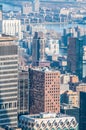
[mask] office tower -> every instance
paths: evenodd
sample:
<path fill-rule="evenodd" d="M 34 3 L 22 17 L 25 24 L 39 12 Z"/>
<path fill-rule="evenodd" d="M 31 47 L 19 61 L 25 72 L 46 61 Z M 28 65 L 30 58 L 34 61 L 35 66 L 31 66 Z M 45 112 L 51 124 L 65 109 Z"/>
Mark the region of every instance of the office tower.
<path fill-rule="evenodd" d="M 83 70 L 82 66 L 83 54 L 83 40 L 79 40 L 78 38 L 71 37 L 69 38 L 68 53 L 68 59 L 67 60 L 68 64 L 68 68 L 69 72 L 70 72 L 79 76 L 79 79 L 82 79 L 82 68 Z"/>
<path fill-rule="evenodd" d="M 80 92 L 80 108 L 79 121 L 79 130 L 85 130 L 86 128 L 86 92 Z"/>
<path fill-rule="evenodd" d="M 16 38 L 11 37 L 7 36 L 3 35 L 5 36 L 0 36 L 0 126 L 4 127 L 6 126 L 13 127 L 17 127 L 17 103 L 18 81 L 18 48 L 16 40 Z"/>
<path fill-rule="evenodd" d="M 23 130 L 27 129 L 42 130 L 78 130 L 78 124 L 74 116 L 69 116 L 61 114 L 51 113 L 39 113 L 41 114 L 28 115 L 24 115 L 20 116 L 19 125 L 22 129 Z"/>
<path fill-rule="evenodd" d="M 42 32 L 35 32 L 35 34 L 33 38 L 32 49 L 32 62 L 33 66 L 37 66 L 39 61 L 45 61 L 45 39 Z"/>
<path fill-rule="evenodd" d="M 41 69 L 43 68 L 33 68 L 29 70 L 30 74 L 29 72 L 30 80 L 30 113 L 37 114 L 35 113 L 46 112 L 54 112 L 59 113 L 60 111 L 60 72 L 56 70 L 53 70 L 46 68 Z"/>
<path fill-rule="evenodd" d="M 18 77 L 18 113 L 19 115 L 24 114 L 28 114 L 29 112 L 29 73 L 25 71 L 20 71 Z"/>
<path fill-rule="evenodd" d="M 20 20 L 14 19 L 6 19 L 8 20 L 3 20 L 2 25 L 2 33 L 8 35 L 19 37 L 18 38 L 20 41 L 22 38 L 21 28 L 21 24 Z"/>

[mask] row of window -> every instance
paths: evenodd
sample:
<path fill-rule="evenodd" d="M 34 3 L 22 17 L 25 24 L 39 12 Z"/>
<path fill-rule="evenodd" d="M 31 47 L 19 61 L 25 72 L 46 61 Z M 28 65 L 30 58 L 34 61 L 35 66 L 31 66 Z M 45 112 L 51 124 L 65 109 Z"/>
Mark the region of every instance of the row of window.
<path fill-rule="evenodd" d="M 14 103 L 8 103 L 0 104 L 0 109 L 4 109 L 15 108 L 17 107 L 17 102 L 12 102 Z"/>
<path fill-rule="evenodd" d="M 13 66 L 5 67 L 7 66 L 2 66 L 1 65 L 0 70 L 4 70 L 8 69 L 6 70 L 11 69 L 15 69 L 19 67 L 17 66 Z"/>
<path fill-rule="evenodd" d="M 0 76 L 0 79 L 7 79 L 14 78 L 18 78 L 18 76 L 16 75 L 13 75 L 9 76 L 2 76 L 4 77 Z"/>
<path fill-rule="evenodd" d="M 0 84 L 10 83 L 15 82 L 17 82 L 17 79 L 13 80 L 11 80 L 5 81 L 0 81 Z"/>
<path fill-rule="evenodd" d="M 17 96 L 17 92 L 13 93 L 15 94 L 9 94 L 9 93 L 4 95 L 0 95 L 0 99 L 4 98 L 9 97 Z"/>
<path fill-rule="evenodd" d="M 19 57 L 3 57 L 5 58 L 0 58 L 0 61 L 7 60 L 7 61 L 10 60 L 14 60 L 18 58 Z"/>
<path fill-rule="evenodd" d="M 14 61 L 10 62 L 0 62 L 0 65 L 7 65 L 14 64 L 12 65 L 17 64 L 19 63 L 16 61 L 12 62 Z"/>
<path fill-rule="evenodd" d="M 13 74 L 14 72 L 14 74 L 19 72 L 15 70 L 16 71 L 6 71 L 0 72 L 0 76 L 2 74 Z"/>

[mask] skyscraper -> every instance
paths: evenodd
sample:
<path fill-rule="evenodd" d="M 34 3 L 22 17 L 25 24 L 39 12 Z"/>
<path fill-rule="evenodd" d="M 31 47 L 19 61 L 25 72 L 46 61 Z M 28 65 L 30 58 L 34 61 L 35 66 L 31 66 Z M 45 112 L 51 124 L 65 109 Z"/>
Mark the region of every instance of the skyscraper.
<path fill-rule="evenodd" d="M 17 43 L 15 38 L 7 36 L 0 36 L 0 126 L 5 127 L 5 126 L 14 127 L 12 128 L 17 127 L 17 103 L 18 81 L 18 48 Z"/>
<path fill-rule="evenodd" d="M 2 5 L 0 5 L 0 32 L 2 32 Z"/>
<path fill-rule="evenodd" d="M 68 60 L 67 58 L 68 66 L 68 70 L 74 74 L 78 75 L 81 80 L 82 78 L 82 74 L 83 68 L 82 68 L 83 54 L 83 40 L 79 40 L 78 38 L 71 37 L 69 38 L 68 53 Z"/>
<path fill-rule="evenodd" d="M 32 49 L 32 62 L 33 66 L 37 66 L 39 61 L 44 61 L 45 59 L 45 39 L 42 32 L 35 32 L 35 34 L 33 38 Z"/>
<path fill-rule="evenodd" d="M 29 73 L 30 77 L 30 113 L 35 114 L 42 112 L 54 112 L 59 113 L 60 111 L 60 72 L 56 70 L 52 70 L 47 68 L 39 69 L 41 68 L 33 68 L 31 69 L 30 70 L 30 75 Z"/>

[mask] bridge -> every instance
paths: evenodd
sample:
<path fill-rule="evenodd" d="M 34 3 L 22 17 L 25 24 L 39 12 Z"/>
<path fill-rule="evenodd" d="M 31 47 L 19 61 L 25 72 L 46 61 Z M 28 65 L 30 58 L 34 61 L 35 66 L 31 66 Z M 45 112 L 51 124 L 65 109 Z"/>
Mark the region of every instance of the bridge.
<path fill-rule="evenodd" d="M 0 4 L 7 4 L 12 6 L 16 6 L 21 8 L 22 6 L 22 2 L 21 1 L 23 0 L 19 1 L 21 0 L 11 0 L 13 1 L 9 0 L 0 0 Z"/>
<path fill-rule="evenodd" d="M 13 6 L 17 6 L 21 7 L 22 3 L 25 2 L 30 2 L 28 1 L 33 2 L 35 0 L 0 0 L 0 3 L 9 4 Z M 46 3 L 44 2 L 48 3 L 52 3 L 56 4 L 60 3 L 63 4 L 61 3 L 66 4 L 72 4 L 73 3 L 74 4 L 75 3 L 76 5 L 76 1 L 72 1 L 71 3 L 71 1 L 61 0 L 38 0 L 42 3 Z"/>

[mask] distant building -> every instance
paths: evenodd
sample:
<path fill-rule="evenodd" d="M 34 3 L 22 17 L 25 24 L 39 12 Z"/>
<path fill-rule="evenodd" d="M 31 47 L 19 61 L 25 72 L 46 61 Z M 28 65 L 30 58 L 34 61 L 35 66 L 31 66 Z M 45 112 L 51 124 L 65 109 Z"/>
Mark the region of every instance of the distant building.
<path fill-rule="evenodd" d="M 33 10 L 34 12 L 38 12 L 39 14 L 39 9 L 40 5 L 39 0 L 33 0 L 33 4 L 32 2 L 33 6 Z"/>
<path fill-rule="evenodd" d="M 3 35 L 1 36 L 0 37 L 0 126 L 3 127 L 10 126 L 8 127 L 16 128 L 17 126 L 18 121 L 17 118 L 17 112 L 18 108 L 17 106 L 18 90 L 18 46 L 16 40 L 17 40 L 16 38 Z"/>
<path fill-rule="evenodd" d="M 3 14 L 3 9 L 1 8 L 3 8 L 1 4 L 0 7 L 0 33 L 2 33 L 2 26 Z"/>
<path fill-rule="evenodd" d="M 85 130 L 86 128 L 86 92 L 80 92 L 80 109 L 79 122 L 79 130 Z"/>
<path fill-rule="evenodd" d="M 82 74 L 83 78 L 86 78 L 86 46 L 83 46 L 83 63 L 82 68 L 83 66 Z"/>
<path fill-rule="evenodd" d="M 66 74 L 61 74 L 60 79 L 61 84 L 68 84 L 70 81 L 70 74 L 68 73 Z"/>
<path fill-rule="evenodd" d="M 61 103 L 65 103 L 70 105 L 73 106 L 77 107 L 78 105 L 78 97 L 77 92 L 72 92 L 74 91 L 70 90 L 65 92 L 61 95 L 62 100 L 61 98 Z"/>
<path fill-rule="evenodd" d="M 22 11 L 23 14 L 27 15 L 32 12 L 32 2 L 27 2 L 25 3 L 24 3 Z"/>
<path fill-rule="evenodd" d="M 60 72 L 56 70 L 53 70 L 46 68 L 41 69 L 43 68 L 33 68 L 31 69 L 30 70 L 30 74 L 29 72 L 30 80 L 30 113 L 32 114 L 36 114 L 42 112 L 54 112 L 59 113 L 60 111 Z"/>
<path fill-rule="evenodd" d="M 76 91 L 76 88 L 79 84 L 79 79 L 77 75 L 70 75 L 70 79 L 69 86 L 70 90 L 75 91 Z"/>
<path fill-rule="evenodd" d="M 39 65 L 39 61 L 42 61 L 40 62 L 45 61 L 45 39 L 42 32 L 35 32 L 35 34 L 33 38 L 32 47 L 32 65 L 34 66 L 38 66 Z"/>
<path fill-rule="evenodd" d="M 78 96 L 79 103 L 78 106 L 80 105 L 80 92 L 86 92 L 86 84 L 83 83 L 79 84 L 76 88 L 76 89 Z"/>
<path fill-rule="evenodd" d="M 68 60 L 67 58 L 68 64 L 68 68 L 69 72 L 70 72 L 79 76 L 80 79 L 82 79 L 83 75 L 82 74 L 83 68 L 82 68 L 83 54 L 83 40 L 79 40 L 78 38 L 71 37 L 69 38 L 68 53 Z"/>
<path fill-rule="evenodd" d="M 78 130 L 78 124 L 75 118 L 76 117 L 73 117 L 61 114 L 51 113 L 39 113 L 41 114 L 29 115 L 24 115 L 20 116 L 19 122 L 19 126 L 23 129 L 21 130 L 30 129 L 39 130 L 37 129 L 44 130 L 58 130 L 56 129 L 61 130 L 70 130 L 68 129 L 73 130 L 71 129 L 75 130 Z"/>
<path fill-rule="evenodd" d="M 2 21 L 2 5 L 0 5 L 0 21 Z"/>
<path fill-rule="evenodd" d="M 19 37 L 18 38 L 20 41 L 22 38 L 21 25 L 21 24 L 20 20 L 14 19 L 10 19 L 6 20 L 3 20 L 2 23 L 2 33 L 8 35 Z"/>
<path fill-rule="evenodd" d="M 18 114 L 20 115 L 24 114 L 28 114 L 29 112 L 29 73 L 24 71 L 20 71 L 18 77 Z"/>

